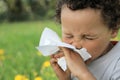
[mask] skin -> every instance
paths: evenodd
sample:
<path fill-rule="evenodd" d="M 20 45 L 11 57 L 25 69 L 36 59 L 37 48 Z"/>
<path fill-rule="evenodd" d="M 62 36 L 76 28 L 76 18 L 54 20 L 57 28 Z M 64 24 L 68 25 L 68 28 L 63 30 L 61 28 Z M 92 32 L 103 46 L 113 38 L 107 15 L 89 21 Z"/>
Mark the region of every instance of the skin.
<path fill-rule="evenodd" d="M 78 10 L 74 11 L 71 10 L 65 6 L 62 9 L 61 14 L 61 18 L 62 34 L 62 38 L 63 42 L 65 42 L 75 46 L 75 47 L 79 49 L 84 47 L 85 48 L 86 48 L 88 52 L 92 55 L 92 58 L 88 60 L 85 63 L 79 54 L 77 54 L 71 50 L 66 48 L 61 48 L 61 51 L 56 54 L 52 55 L 51 57 L 51 61 L 50 61 L 53 68 L 59 80 L 70 80 L 70 75 L 71 73 L 75 76 L 80 80 L 96 80 L 93 74 L 91 73 L 90 73 L 86 66 L 86 65 L 90 63 L 94 60 L 106 54 L 113 46 L 110 42 L 111 38 L 113 38 L 117 36 L 118 31 L 116 30 L 109 29 L 107 25 L 105 24 L 104 23 L 99 10 L 96 10 L 88 8 L 82 10 Z M 58 65 L 57 62 L 57 58 L 63 57 L 61 56 L 64 56 L 66 60 L 68 68 L 68 70 L 64 72 Z"/>

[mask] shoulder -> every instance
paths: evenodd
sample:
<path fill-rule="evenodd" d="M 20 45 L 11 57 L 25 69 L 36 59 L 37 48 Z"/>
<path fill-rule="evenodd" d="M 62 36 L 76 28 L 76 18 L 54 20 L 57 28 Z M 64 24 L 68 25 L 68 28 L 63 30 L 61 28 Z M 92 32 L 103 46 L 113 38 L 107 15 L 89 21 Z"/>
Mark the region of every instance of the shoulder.
<path fill-rule="evenodd" d="M 104 77 L 107 76 L 109 77 L 106 79 L 102 79 L 105 80 L 120 80 L 120 41 L 118 42 L 114 42 L 114 47 L 112 49 L 109 53 L 111 56 L 109 56 L 110 64 L 109 64 L 105 73 L 106 73 Z"/>
<path fill-rule="evenodd" d="M 111 77 L 111 79 L 109 80 L 120 80 L 120 59 L 119 57 L 118 61 L 117 61 L 112 74 Z"/>

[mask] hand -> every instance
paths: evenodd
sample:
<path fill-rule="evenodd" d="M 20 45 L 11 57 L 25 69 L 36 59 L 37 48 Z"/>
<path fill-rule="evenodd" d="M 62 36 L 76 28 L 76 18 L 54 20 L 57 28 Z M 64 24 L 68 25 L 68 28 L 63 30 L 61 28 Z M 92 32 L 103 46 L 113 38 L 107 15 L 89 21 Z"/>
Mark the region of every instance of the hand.
<path fill-rule="evenodd" d="M 65 71 L 62 70 L 60 66 L 59 66 L 57 62 L 57 58 L 63 57 L 65 55 L 61 52 L 59 52 L 56 54 L 51 55 L 51 60 L 50 61 L 51 65 L 53 68 L 53 69 L 55 72 L 59 80 L 70 80 L 71 76 L 70 70 L 68 69 Z"/>
<path fill-rule="evenodd" d="M 87 68 L 85 63 L 80 55 L 73 51 L 67 48 L 62 48 L 64 54 L 67 64 L 68 67 L 73 75 L 77 77 L 78 79 L 83 80 L 95 80 L 95 77 L 91 74 Z"/>

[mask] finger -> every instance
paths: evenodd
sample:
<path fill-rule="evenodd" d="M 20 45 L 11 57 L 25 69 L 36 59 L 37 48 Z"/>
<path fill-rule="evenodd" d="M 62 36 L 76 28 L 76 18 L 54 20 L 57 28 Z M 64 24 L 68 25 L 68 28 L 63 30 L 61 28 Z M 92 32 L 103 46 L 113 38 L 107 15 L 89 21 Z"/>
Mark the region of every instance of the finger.
<path fill-rule="evenodd" d="M 71 51 L 67 48 L 63 47 L 62 49 L 64 54 L 66 57 L 70 57 L 71 53 Z"/>
<path fill-rule="evenodd" d="M 51 57 L 49 58 L 54 58 L 54 54 L 53 54 L 49 56 Z"/>
<path fill-rule="evenodd" d="M 72 79 L 70 78 L 71 76 L 71 72 L 69 68 L 67 68 L 66 72 L 65 70 L 65 75 L 66 73 L 68 78 L 66 79 Z"/>
<path fill-rule="evenodd" d="M 51 58 L 50 62 L 52 66 L 55 66 L 57 63 L 57 59 L 53 58 Z"/>
<path fill-rule="evenodd" d="M 64 56 L 63 52 L 62 51 L 58 51 L 58 53 L 54 55 L 55 58 L 59 58 Z"/>
<path fill-rule="evenodd" d="M 72 73 L 71 72 L 69 68 L 67 66 L 67 70 L 65 72 L 68 74 Z"/>
<path fill-rule="evenodd" d="M 55 72 L 59 73 L 63 73 L 63 71 L 59 65 L 58 66 L 57 59 L 53 58 L 50 60 L 51 65 L 53 68 Z"/>
<path fill-rule="evenodd" d="M 62 49 L 64 54 L 66 57 L 70 57 L 70 58 L 74 56 L 81 56 L 79 54 L 68 48 L 63 47 Z"/>

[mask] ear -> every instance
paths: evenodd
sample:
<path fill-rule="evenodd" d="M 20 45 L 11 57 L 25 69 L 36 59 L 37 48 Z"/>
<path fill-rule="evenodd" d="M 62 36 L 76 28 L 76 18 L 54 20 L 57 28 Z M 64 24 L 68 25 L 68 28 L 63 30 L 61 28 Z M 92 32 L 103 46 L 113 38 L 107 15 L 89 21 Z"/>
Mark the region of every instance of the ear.
<path fill-rule="evenodd" d="M 111 38 L 114 38 L 118 35 L 119 29 L 112 29 L 111 32 Z"/>

